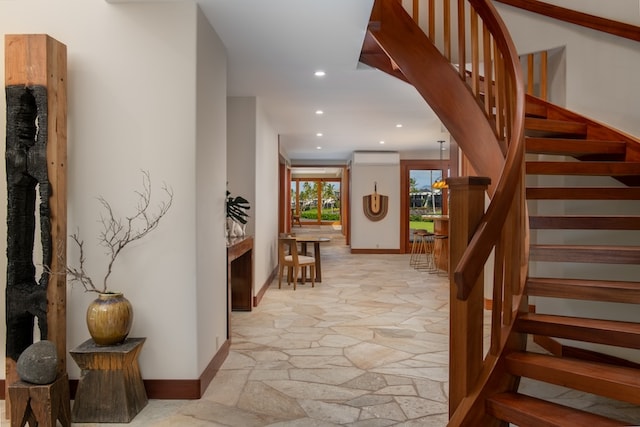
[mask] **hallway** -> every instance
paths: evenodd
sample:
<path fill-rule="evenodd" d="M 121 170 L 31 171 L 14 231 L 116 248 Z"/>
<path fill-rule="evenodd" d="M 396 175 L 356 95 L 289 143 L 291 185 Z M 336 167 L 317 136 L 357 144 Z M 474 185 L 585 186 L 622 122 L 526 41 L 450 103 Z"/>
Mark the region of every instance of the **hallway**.
<path fill-rule="evenodd" d="M 214 426 L 247 427 L 415 426 L 438 427 L 446 426 L 448 418 L 448 287 L 446 278 L 413 269 L 409 265 L 409 255 L 351 255 L 338 230 L 296 227 L 293 231 L 330 237 L 332 241 L 322 246 L 323 281 L 314 288 L 300 284 L 295 292 L 284 283 L 282 290 L 277 288 L 277 278 L 266 293 L 260 305 L 251 312 L 232 312 L 232 344 L 229 356 L 201 399 L 185 401 L 171 400 L 152 400 L 127 426 L 194 427 Z M 636 407 L 557 387 L 528 381 L 522 385 L 527 393 L 551 396 L 561 403 L 633 421 L 640 421 L 640 410 Z M 89 427 L 100 424 L 72 424 Z"/>
<path fill-rule="evenodd" d="M 232 343 L 230 355 L 201 400 L 181 403 L 163 402 L 170 406 L 176 405 L 176 413 L 169 414 L 159 406 L 152 412 L 148 410 L 159 402 L 152 401 L 131 425 L 186 426 L 325 426 L 348 425 L 356 426 L 421 425 L 443 426 L 447 423 L 448 329 L 448 289 L 445 278 L 409 268 L 409 255 L 350 255 L 339 232 L 322 233 L 332 238 L 332 242 L 322 246 L 323 281 L 312 288 L 308 285 L 300 286 L 295 292 L 284 283 L 280 291 L 275 280 L 260 305 L 251 312 L 232 312 Z M 296 227 L 293 231 L 313 233 L 310 229 L 301 230 Z"/>

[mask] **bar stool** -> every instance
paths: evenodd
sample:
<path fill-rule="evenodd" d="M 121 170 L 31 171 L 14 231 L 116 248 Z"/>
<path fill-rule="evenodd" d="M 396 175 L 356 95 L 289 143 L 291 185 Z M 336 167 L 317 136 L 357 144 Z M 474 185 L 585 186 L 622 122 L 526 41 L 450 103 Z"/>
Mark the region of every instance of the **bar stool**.
<path fill-rule="evenodd" d="M 442 261 L 444 253 L 446 249 L 446 239 L 448 239 L 448 235 L 438 235 L 440 234 L 434 236 L 434 247 L 433 249 L 434 257 L 433 263 L 434 267 L 431 273 L 436 273 L 439 275 L 448 275 L 448 265 L 442 266 Z"/>
<path fill-rule="evenodd" d="M 421 250 L 419 251 L 418 260 L 415 267 L 416 269 L 424 271 L 431 271 L 435 268 L 434 257 L 434 240 L 435 234 L 427 232 L 422 236 L 421 246 Z"/>
<path fill-rule="evenodd" d="M 412 241 L 410 262 L 410 266 L 416 267 L 415 266 L 418 260 L 420 253 L 421 248 L 422 250 L 422 244 L 423 236 L 427 234 L 426 230 L 419 229 L 411 230 L 412 234 Z"/>
<path fill-rule="evenodd" d="M 419 229 L 413 232 L 413 238 L 410 265 L 417 269 L 423 270 L 429 270 L 433 268 L 433 234 L 425 230 Z"/>
<path fill-rule="evenodd" d="M 412 241 L 411 247 L 410 266 L 415 266 L 416 261 L 417 257 L 418 251 L 420 247 L 422 239 L 421 235 L 424 230 L 416 229 L 411 229 L 411 243 Z"/>

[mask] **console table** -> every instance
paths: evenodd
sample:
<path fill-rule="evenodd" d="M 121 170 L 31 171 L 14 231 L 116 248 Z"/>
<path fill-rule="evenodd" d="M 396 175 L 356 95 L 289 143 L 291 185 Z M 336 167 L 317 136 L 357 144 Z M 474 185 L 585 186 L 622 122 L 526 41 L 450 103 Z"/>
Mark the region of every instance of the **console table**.
<path fill-rule="evenodd" d="M 228 286 L 228 291 L 230 295 L 230 306 L 232 310 L 247 311 L 251 311 L 253 304 L 253 239 L 250 235 L 245 237 L 232 238 L 227 242 Z"/>

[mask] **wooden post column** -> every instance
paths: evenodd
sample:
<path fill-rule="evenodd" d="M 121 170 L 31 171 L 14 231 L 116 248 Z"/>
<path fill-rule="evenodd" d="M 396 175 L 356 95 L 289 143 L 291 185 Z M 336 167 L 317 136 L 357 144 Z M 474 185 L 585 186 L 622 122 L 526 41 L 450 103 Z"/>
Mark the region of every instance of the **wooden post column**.
<path fill-rule="evenodd" d="M 41 338 L 54 342 L 58 355 L 58 378 L 66 373 L 66 276 L 43 273 L 40 278 L 36 278 L 33 258 L 35 222 L 34 217 L 39 214 L 43 252 L 41 262 L 53 271 L 63 271 L 66 255 L 66 171 L 67 61 L 66 46 L 45 34 L 5 35 L 5 87 L 7 95 L 7 189 L 9 201 L 7 239 L 7 319 L 5 397 L 9 386 L 18 380 L 16 369 L 17 358 L 33 341 L 34 318 L 38 318 Z M 6 402 L 7 413 L 11 413 L 9 398 Z"/>
<path fill-rule="evenodd" d="M 483 358 L 483 313 L 484 279 L 481 274 L 467 300 L 460 300 L 457 296 L 457 288 L 452 278 L 456 266 L 463 254 L 484 213 L 485 195 L 490 182 L 490 178 L 474 177 L 447 178 L 450 194 L 449 224 L 450 262 L 450 316 L 449 415 L 453 414 L 458 406 L 475 382 L 481 370 Z"/>

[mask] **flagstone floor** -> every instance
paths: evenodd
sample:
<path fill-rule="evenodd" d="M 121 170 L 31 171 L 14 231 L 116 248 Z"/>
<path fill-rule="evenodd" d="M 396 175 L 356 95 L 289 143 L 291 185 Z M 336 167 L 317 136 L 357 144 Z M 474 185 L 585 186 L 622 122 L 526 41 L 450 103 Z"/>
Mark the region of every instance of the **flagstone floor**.
<path fill-rule="evenodd" d="M 446 278 L 409 267 L 409 255 L 351 255 L 339 233 L 308 229 L 332 237 L 331 242 L 322 246 L 323 281 L 315 286 L 301 285 L 295 292 L 285 284 L 278 290 L 276 279 L 260 303 L 252 312 L 232 312 L 232 344 L 229 356 L 201 399 L 193 401 L 152 400 L 129 425 L 133 427 L 144 426 L 322 427 L 339 426 L 446 426 L 448 417 L 448 287 Z M 529 388 L 545 393 L 554 393 L 558 401 L 573 400 L 583 407 L 603 405 L 584 394 L 533 384 Z M 638 409 L 618 406 L 608 411 L 636 411 L 627 414 L 631 419 L 640 420 Z M 99 424 L 74 424 L 74 426 L 94 426 Z"/>

